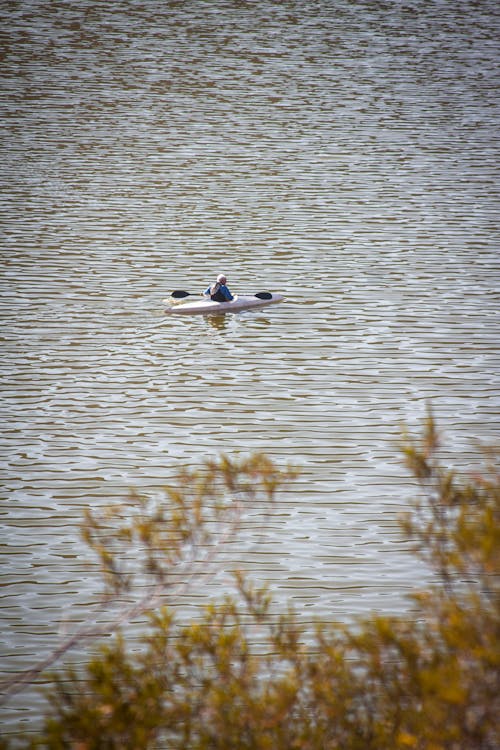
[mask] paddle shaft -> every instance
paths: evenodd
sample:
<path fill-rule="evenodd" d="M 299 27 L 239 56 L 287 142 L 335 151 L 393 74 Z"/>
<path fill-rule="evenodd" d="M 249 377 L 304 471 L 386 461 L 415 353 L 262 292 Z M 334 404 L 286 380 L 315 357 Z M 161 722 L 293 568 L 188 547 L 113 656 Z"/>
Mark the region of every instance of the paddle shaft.
<path fill-rule="evenodd" d="M 171 293 L 171 297 L 175 299 L 180 299 L 189 296 L 200 296 L 199 294 L 191 293 L 186 291 L 180 290 L 176 290 Z M 268 292 L 259 292 L 252 295 L 260 299 L 272 299 L 272 294 Z"/>

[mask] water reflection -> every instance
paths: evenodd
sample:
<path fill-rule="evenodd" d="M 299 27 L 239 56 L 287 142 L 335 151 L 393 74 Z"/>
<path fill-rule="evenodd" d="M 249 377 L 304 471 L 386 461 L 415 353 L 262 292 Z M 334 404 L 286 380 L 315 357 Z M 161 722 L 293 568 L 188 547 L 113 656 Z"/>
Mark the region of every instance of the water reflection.
<path fill-rule="evenodd" d="M 211 314 L 209 315 L 203 316 L 207 323 L 212 327 L 217 330 L 226 330 L 228 327 L 228 315 L 222 314 Z"/>

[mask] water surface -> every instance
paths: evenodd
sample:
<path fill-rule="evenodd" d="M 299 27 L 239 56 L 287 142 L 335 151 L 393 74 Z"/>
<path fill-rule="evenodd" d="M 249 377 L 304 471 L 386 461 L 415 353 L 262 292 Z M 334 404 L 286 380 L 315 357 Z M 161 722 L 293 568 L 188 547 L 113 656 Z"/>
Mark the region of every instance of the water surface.
<path fill-rule="evenodd" d="M 394 445 L 404 423 L 416 430 L 430 403 L 447 438 L 445 456 L 465 470 L 476 465 L 471 438 L 490 443 L 498 439 L 498 11 L 496 3 L 457 3 L 267 2 L 27 2 L 4 3 L 9 35 L 2 67 L 2 323 L 4 409 L 2 651 L 6 673 L 27 667 L 53 647 L 96 600 L 99 584 L 77 532 L 83 509 L 123 499 L 132 486 L 154 497 L 179 469 L 220 453 L 266 451 L 281 467 L 292 461 L 302 469 L 299 481 L 280 496 L 274 516 L 248 515 L 240 538 L 224 555 L 224 571 L 243 566 L 258 580 L 269 581 L 278 607 L 292 600 L 306 623 L 316 616 L 339 621 L 372 611 L 408 612 L 406 594 L 426 581 L 426 570 L 410 555 L 395 520 L 416 490 L 401 467 Z M 174 288 L 199 292 L 222 270 L 233 292 L 279 291 L 288 297 L 282 305 L 221 318 L 165 319 L 161 301 Z M 19 718 L 32 727 L 42 703 L 29 691 L 4 708 L 4 728 Z M 184 611 L 195 615 L 206 600 L 203 586 L 183 596 Z M 226 590 L 225 573 L 210 586 L 211 594 Z"/>

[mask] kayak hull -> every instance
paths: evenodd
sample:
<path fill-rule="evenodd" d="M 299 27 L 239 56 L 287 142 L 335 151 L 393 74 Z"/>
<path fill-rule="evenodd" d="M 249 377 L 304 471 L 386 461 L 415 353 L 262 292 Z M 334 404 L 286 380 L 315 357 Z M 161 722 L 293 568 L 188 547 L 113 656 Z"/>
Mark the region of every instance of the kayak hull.
<path fill-rule="evenodd" d="M 255 308 L 259 308 L 281 302 L 285 297 L 280 294 L 272 294 L 270 299 L 261 299 L 253 295 L 236 295 L 232 301 L 224 302 L 216 302 L 206 298 L 192 302 L 188 302 L 172 305 L 169 299 L 164 300 L 164 304 L 170 305 L 165 309 L 165 313 L 174 315 L 213 314 L 220 314 L 231 313 Z"/>

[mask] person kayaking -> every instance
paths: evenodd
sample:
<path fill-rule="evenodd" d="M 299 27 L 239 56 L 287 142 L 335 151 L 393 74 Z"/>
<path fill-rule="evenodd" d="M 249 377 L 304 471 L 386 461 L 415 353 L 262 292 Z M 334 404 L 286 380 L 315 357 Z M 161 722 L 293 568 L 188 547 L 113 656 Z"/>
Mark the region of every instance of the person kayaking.
<path fill-rule="evenodd" d="M 204 293 L 206 295 L 210 295 L 211 300 L 219 302 L 223 302 L 232 301 L 234 298 L 230 291 L 226 285 L 227 279 L 224 274 L 219 274 L 217 277 L 216 283 L 208 287 Z"/>

